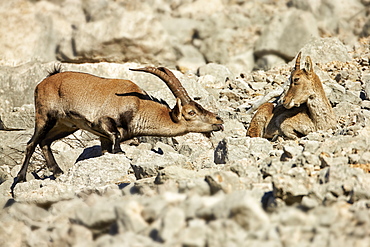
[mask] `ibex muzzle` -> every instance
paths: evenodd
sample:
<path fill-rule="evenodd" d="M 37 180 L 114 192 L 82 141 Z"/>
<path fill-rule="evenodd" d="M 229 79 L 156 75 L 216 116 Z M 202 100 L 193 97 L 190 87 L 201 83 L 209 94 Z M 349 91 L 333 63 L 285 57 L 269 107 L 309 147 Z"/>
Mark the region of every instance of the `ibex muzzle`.
<path fill-rule="evenodd" d="M 31 157 L 37 145 L 41 148 L 48 167 L 56 177 L 63 172 L 55 160 L 50 147 L 53 142 L 69 135 L 80 129 L 86 130 L 100 137 L 102 152 L 118 153 L 122 151 L 119 143 L 137 136 L 179 136 L 190 132 L 207 133 L 223 130 L 223 120 L 217 115 L 206 110 L 191 99 L 177 78 L 167 68 L 157 68 L 149 67 L 134 70 L 154 74 L 163 80 L 168 86 L 176 98 L 176 104 L 173 109 L 153 98 L 131 81 L 119 79 L 107 79 L 84 73 L 74 72 L 62 72 L 57 68 L 46 78 L 38 84 L 35 90 L 35 126 L 34 133 L 27 145 L 26 151 L 22 166 L 16 178 L 12 188 L 19 182 L 26 181 L 26 172 Z"/>

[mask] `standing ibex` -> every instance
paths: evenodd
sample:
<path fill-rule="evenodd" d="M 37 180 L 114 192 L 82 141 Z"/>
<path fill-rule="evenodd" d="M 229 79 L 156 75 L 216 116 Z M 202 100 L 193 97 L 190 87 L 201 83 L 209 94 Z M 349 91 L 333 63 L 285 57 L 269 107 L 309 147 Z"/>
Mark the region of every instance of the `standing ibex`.
<path fill-rule="evenodd" d="M 326 96 L 321 82 L 318 76 L 313 72 L 313 65 L 310 57 L 306 56 L 305 68 L 300 69 L 301 51 L 297 57 L 294 69 L 291 74 L 290 81 L 290 86 L 283 100 L 283 104 L 276 107 L 271 103 L 266 103 L 260 106 L 252 119 L 246 135 L 253 137 L 257 137 L 272 138 L 278 135 L 284 136 L 293 139 L 306 135 L 311 132 L 318 130 L 327 130 L 335 127 L 336 122 L 334 113 L 329 101 Z"/>
<path fill-rule="evenodd" d="M 27 145 L 25 156 L 22 166 L 13 184 L 13 188 L 19 182 L 25 181 L 27 169 L 30 159 L 37 145 L 40 145 L 48 167 L 55 176 L 64 173 L 56 162 L 51 150 L 50 146 L 54 141 L 70 135 L 79 129 L 84 129 L 100 137 L 102 152 L 110 152 L 115 153 L 122 152 L 119 143 L 136 136 L 179 136 L 190 132 L 207 133 L 223 130 L 223 120 L 215 114 L 208 111 L 191 99 L 179 81 L 170 70 L 163 68 L 146 67 L 132 70 L 146 72 L 156 75 L 165 82 L 176 98 L 176 104 L 172 110 L 166 105 L 154 99 L 132 82 L 128 80 L 103 78 L 84 73 L 74 72 L 60 72 L 60 68 L 56 68 L 48 77 L 38 84 L 35 90 L 35 128 L 34 133 Z"/>

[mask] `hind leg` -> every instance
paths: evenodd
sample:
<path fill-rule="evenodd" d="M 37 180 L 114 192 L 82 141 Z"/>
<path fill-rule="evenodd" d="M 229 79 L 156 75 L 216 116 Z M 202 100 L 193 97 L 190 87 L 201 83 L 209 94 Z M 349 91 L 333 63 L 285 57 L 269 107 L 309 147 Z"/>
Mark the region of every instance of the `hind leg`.
<path fill-rule="evenodd" d="M 270 118 L 271 118 L 274 106 L 272 103 L 264 103 L 264 104 L 260 106 L 255 114 L 252 119 L 250 123 L 249 127 L 247 131 L 247 136 L 254 137 L 265 137 L 265 127 L 266 127 L 268 123 Z"/>
<path fill-rule="evenodd" d="M 62 169 L 59 167 L 57 163 L 51 150 L 51 144 L 55 141 L 59 139 L 63 138 L 75 132 L 78 128 L 71 127 L 67 127 L 67 126 L 63 124 L 57 123 L 48 133 L 45 137 L 40 143 L 40 146 L 46 161 L 46 163 L 48 167 L 53 173 L 55 177 L 63 173 Z"/>
<path fill-rule="evenodd" d="M 31 157 L 33 154 L 37 145 L 42 141 L 47 134 L 54 126 L 56 122 L 56 120 L 51 118 L 46 117 L 46 119 L 40 116 L 36 116 L 36 124 L 33 136 L 27 144 L 25 155 L 22 166 L 20 170 L 17 175 L 14 186 L 19 182 L 25 182 L 26 180 L 26 176 L 27 170 Z"/>

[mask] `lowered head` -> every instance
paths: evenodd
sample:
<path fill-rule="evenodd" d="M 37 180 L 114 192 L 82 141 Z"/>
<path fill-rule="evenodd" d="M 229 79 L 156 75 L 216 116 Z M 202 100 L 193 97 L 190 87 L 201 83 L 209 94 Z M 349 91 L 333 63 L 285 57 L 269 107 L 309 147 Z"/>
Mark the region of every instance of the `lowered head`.
<path fill-rule="evenodd" d="M 162 67 L 157 68 L 153 67 L 146 67 L 144 68 L 134 69 L 130 69 L 130 70 L 143 72 L 150 73 L 157 76 L 164 81 L 171 91 L 176 98 L 176 103 L 175 107 L 171 110 L 171 116 L 172 120 L 176 123 L 180 123 L 186 126 L 186 132 L 209 133 L 215 131 L 219 131 L 224 129 L 223 124 L 223 120 L 216 114 L 209 111 L 205 109 L 199 104 L 191 99 L 187 92 L 180 82 L 170 70 L 166 68 Z"/>

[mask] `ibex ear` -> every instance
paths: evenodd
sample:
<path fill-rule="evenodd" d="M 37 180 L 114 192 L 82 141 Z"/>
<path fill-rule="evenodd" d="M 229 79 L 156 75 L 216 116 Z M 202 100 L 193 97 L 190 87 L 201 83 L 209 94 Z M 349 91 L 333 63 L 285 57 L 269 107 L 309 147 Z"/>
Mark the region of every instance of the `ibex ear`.
<path fill-rule="evenodd" d="M 307 56 L 305 60 L 305 68 L 307 72 L 313 72 L 313 68 L 312 61 L 310 57 L 311 56 Z"/>
<path fill-rule="evenodd" d="M 172 110 L 170 114 L 171 115 L 171 119 L 176 123 L 177 123 L 181 120 L 182 116 L 182 107 L 181 100 L 178 98 L 176 98 L 176 104 Z"/>

